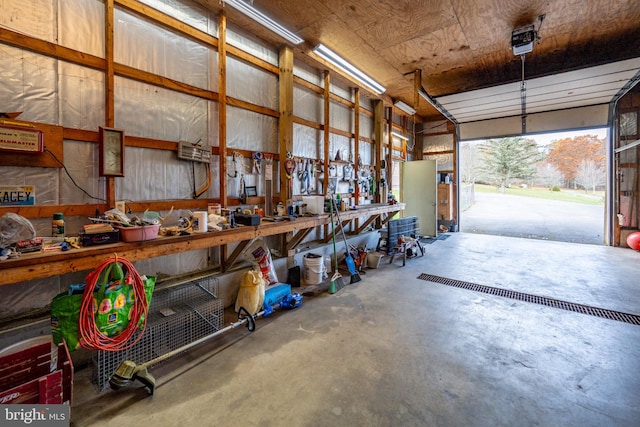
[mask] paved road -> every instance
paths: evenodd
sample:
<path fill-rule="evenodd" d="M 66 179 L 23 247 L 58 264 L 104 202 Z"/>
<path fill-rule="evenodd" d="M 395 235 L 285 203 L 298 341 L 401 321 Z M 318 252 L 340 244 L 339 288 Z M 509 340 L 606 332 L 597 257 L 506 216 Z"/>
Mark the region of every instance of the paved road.
<path fill-rule="evenodd" d="M 604 244 L 604 205 L 590 205 L 500 194 L 475 192 L 475 203 L 468 209 L 461 213 L 460 231 L 466 232 L 559 241 L 593 244 Z"/>

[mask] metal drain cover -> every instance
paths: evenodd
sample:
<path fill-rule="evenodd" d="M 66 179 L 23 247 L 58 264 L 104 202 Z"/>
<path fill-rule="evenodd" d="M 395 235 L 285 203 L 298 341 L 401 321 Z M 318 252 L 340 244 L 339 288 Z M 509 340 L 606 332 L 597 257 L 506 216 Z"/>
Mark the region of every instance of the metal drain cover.
<path fill-rule="evenodd" d="M 417 279 L 445 285 L 503 297 L 547 306 L 579 313 L 608 319 L 636 325 L 640 325 L 640 316 L 632 314 L 575 303 L 513 291 L 505 289 L 452 279 L 423 273 Z"/>

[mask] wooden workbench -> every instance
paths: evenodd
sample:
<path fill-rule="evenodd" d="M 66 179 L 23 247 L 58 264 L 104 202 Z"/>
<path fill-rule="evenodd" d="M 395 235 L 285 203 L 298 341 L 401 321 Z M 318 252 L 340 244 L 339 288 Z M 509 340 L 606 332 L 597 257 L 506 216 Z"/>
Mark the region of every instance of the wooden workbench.
<path fill-rule="evenodd" d="M 287 254 L 292 252 L 315 227 L 330 223 L 329 214 L 310 217 L 300 217 L 292 221 L 264 222 L 257 226 L 242 226 L 218 232 L 210 232 L 185 236 L 160 237 L 153 240 L 130 243 L 122 242 L 69 250 L 64 252 L 43 252 L 22 254 L 19 258 L 0 262 L 0 285 L 4 285 L 80 271 L 91 270 L 106 258 L 116 254 L 132 262 L 139 260 L 224 245 L 231 243 L 239 243 L 235 251 L 224 261 L 227 267 L 233 263 L 253 239 L 268 236 L 287 234 L 286 245 Z M 340 219 L 344 222 L 359 219 L 359 225 L 355 231 L 359 233 L 376 219 L 380 218 L 383 223 L 389 220 L 398 212 L 404 209 L 404 203 L 394 205 L 371 205 L 340 213 Z"/>

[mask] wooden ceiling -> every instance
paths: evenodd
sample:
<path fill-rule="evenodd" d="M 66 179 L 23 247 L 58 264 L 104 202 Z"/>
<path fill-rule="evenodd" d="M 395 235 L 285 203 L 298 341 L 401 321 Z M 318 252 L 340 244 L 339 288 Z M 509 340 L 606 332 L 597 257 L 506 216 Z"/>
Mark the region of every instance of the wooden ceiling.
<path fill-rule="evenodd" d="M 433 98 L 516 81 L 522 78 L 521 57 L 512 55 L 511 34 L 514 29 L 531 24 L 538 28 L 540 14 L 545 16 L 538 34 L 541 38 L 525 61 L 525 74 L 527 79 L 608 63 L 640 56 L 640 2 L 635 0 L 341 0 L 252 0 L 255 7 L 305 39 L 305 43 L 295 47 L 296 58 L 324 68 L 307 54 L 320 41 L 388 88 L 384 95 L 387 101 L 399 99 L 417 107 L 418 114 L 426 119 L 440 117 L 439 113 L 415 93 L 414 78 L 421 69 L 421 84 Z M 283 39 L 230 8 L 226 7 L 229 24 L 240 26 L 263 39 L 278 45 L 283 43 Z M 196 0 L 215 13 L 221 8 L 221 0 Z"/>

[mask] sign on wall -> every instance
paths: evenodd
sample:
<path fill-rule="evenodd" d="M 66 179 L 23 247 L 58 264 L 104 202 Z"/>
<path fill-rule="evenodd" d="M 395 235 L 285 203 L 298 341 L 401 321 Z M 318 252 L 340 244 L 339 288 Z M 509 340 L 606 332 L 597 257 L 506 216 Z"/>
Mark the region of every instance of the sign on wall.
<path fill-rule="evenodd" d="M 43 151 L 43 136 L 41 131 L 37 129 L 24 128 L 13 126 L 0 125 L 0 150 L 20 152 L 30 152 L 39 153 Z"/>
<path fill-rule="evenodd" d="M 0 206 L 31 206 L 35 205 L 35 190 L 34 186 L 6 186 L 0 185 Z"/>

